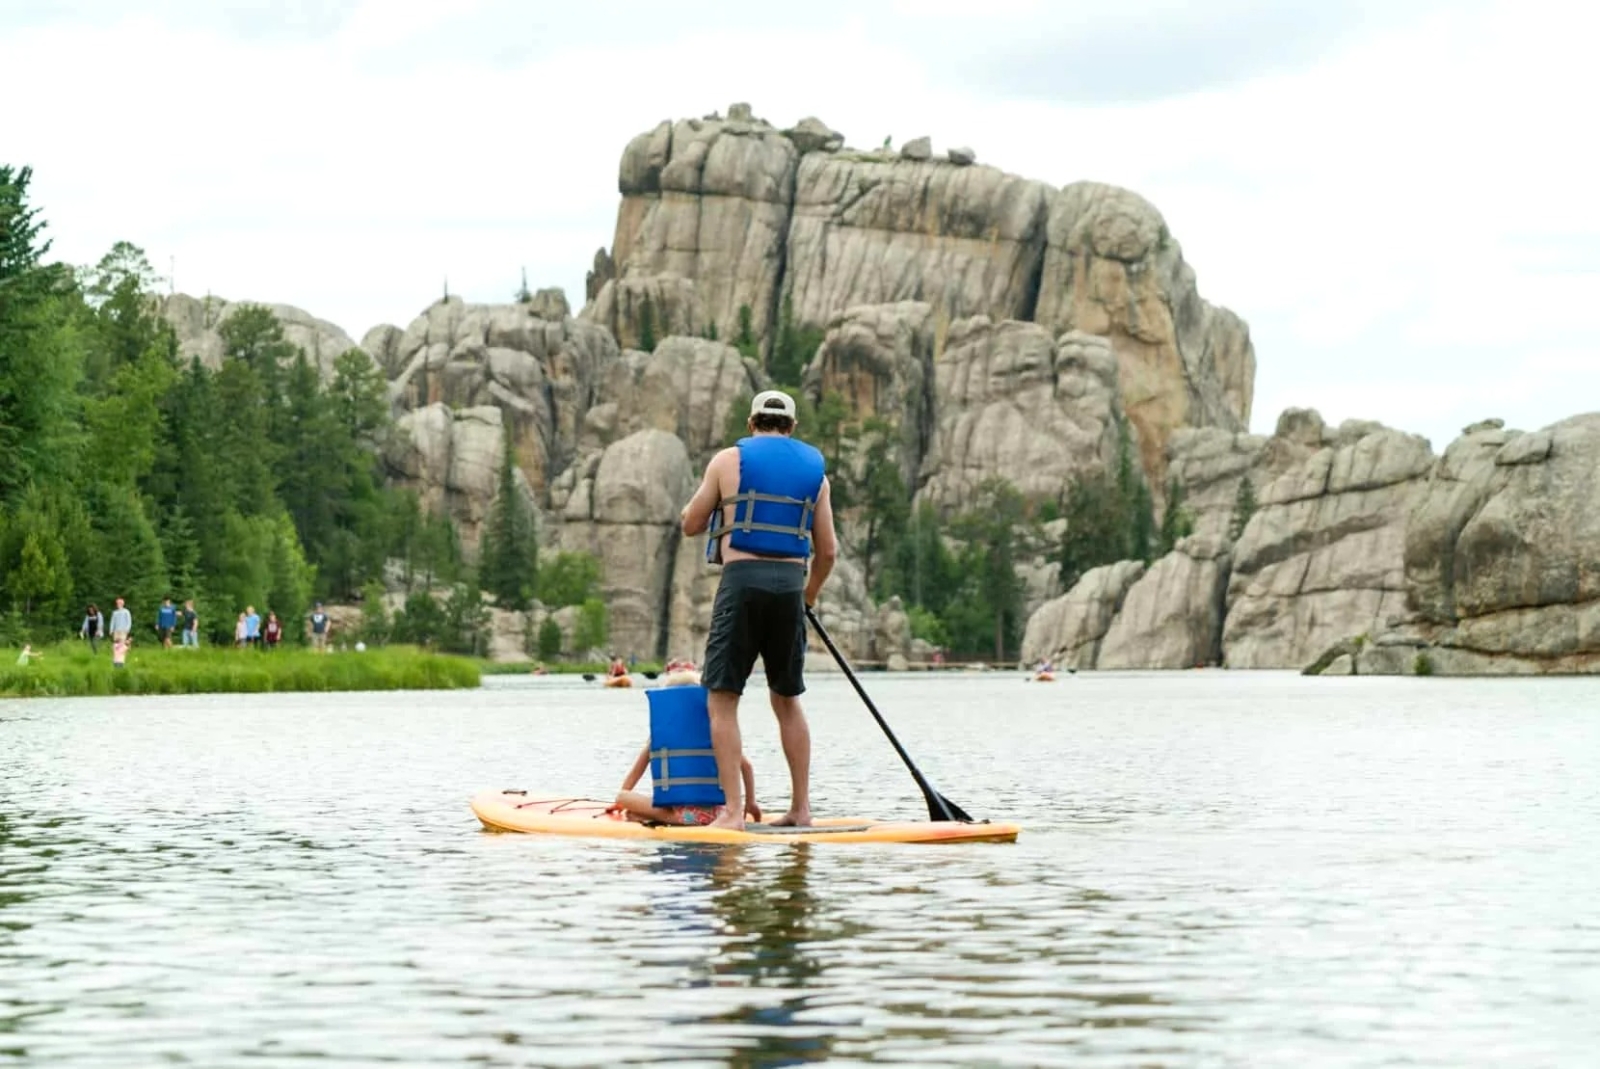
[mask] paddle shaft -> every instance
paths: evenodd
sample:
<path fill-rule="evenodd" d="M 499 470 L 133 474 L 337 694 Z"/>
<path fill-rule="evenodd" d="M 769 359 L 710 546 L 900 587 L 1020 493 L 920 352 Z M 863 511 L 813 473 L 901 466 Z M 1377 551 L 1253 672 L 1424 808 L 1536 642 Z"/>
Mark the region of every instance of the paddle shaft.
<path fill-rule="evenodd" d="M 973 818 L 931 786 L 912 760 L 872 701 L 811 607 L 807 606 L 805 610 L 806 615 L 837 663 L 908 769 L 925 797 L 931 820 L 973 822 Z"/>

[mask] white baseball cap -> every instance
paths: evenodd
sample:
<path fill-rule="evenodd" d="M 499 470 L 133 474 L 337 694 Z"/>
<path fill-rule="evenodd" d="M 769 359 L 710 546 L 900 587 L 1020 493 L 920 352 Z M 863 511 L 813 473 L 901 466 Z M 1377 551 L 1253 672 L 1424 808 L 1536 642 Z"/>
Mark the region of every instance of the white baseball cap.
<path fill-rule="evenodd" d="M 794 399 L 787 393 L 777 390 L 769 390 L 758 393 L 752 400 L 750 417 L 765 414 L 783 416 L 796 419 L 796 405 Z"/>

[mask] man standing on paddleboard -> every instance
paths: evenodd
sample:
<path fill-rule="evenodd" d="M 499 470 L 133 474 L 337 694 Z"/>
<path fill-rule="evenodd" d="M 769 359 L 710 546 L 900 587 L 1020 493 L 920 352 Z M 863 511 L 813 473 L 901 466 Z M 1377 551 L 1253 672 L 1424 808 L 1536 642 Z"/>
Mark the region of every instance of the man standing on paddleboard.
<path fill-rule="evenodd" d="M 795 399 L 780 390 L 767 390 L 754 397 L 747 424 L 750 435 L 716 454 L 707 466 L 702 483 L 681 514 L 681 529 L 687 537 L 709 532 L 707 560 L 723 565 L 702 666 L 702 684 L 707 688 L 712 742 L 725 803 L 711 827 L 744 828 L 741 773 L 742 747 L 737 715 L 740 698 L 758 655 L 764 663 L 770 699 L 791 777 L 791 808 L 773 825 L 810 825 L 809 792 L 810 734 L 801 706 L 806 635 L 805 607 L 814 605 L 838 554 L 824 457 L 815 447 L 791 437 L 797 425 Z"/>

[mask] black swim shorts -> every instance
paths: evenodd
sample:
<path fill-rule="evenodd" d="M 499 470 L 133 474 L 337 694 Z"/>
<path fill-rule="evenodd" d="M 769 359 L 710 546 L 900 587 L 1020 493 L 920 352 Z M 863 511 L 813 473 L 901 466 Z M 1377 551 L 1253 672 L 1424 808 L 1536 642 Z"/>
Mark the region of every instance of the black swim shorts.
<path fill-rule="evenodd" d="M 804 598 L 805 566 L 791 562 L 738 560 L 724 565 L 714 604 L 700 681 L 709 690 L 742 693 L 759 655 L 765 666 L 768 688 L 781 696 L 794 697 L 804 693 L 803 668 L 807 642 Z"/>

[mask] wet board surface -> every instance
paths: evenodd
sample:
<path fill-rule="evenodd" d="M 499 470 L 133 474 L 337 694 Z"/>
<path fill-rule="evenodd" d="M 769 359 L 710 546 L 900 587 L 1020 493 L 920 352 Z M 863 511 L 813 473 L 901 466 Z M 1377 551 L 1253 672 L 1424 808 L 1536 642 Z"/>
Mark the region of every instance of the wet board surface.
<path fill-rule="evenodd" d="M 887 821 L 861 817 L 819 818 L 810 827 L 794 828 L 751 823 L 742 831 L 709 827 L 642 824 L 608 810 L 609 802 L 529 790 L 485 790 L 472 797 L 471 808 L 485 828 L 495 831 L 607 838 L 719 843 L 761 842 L 914 843 L 1013 842 L 1021 830 L 1017 824 L 997 822 Z"/>

